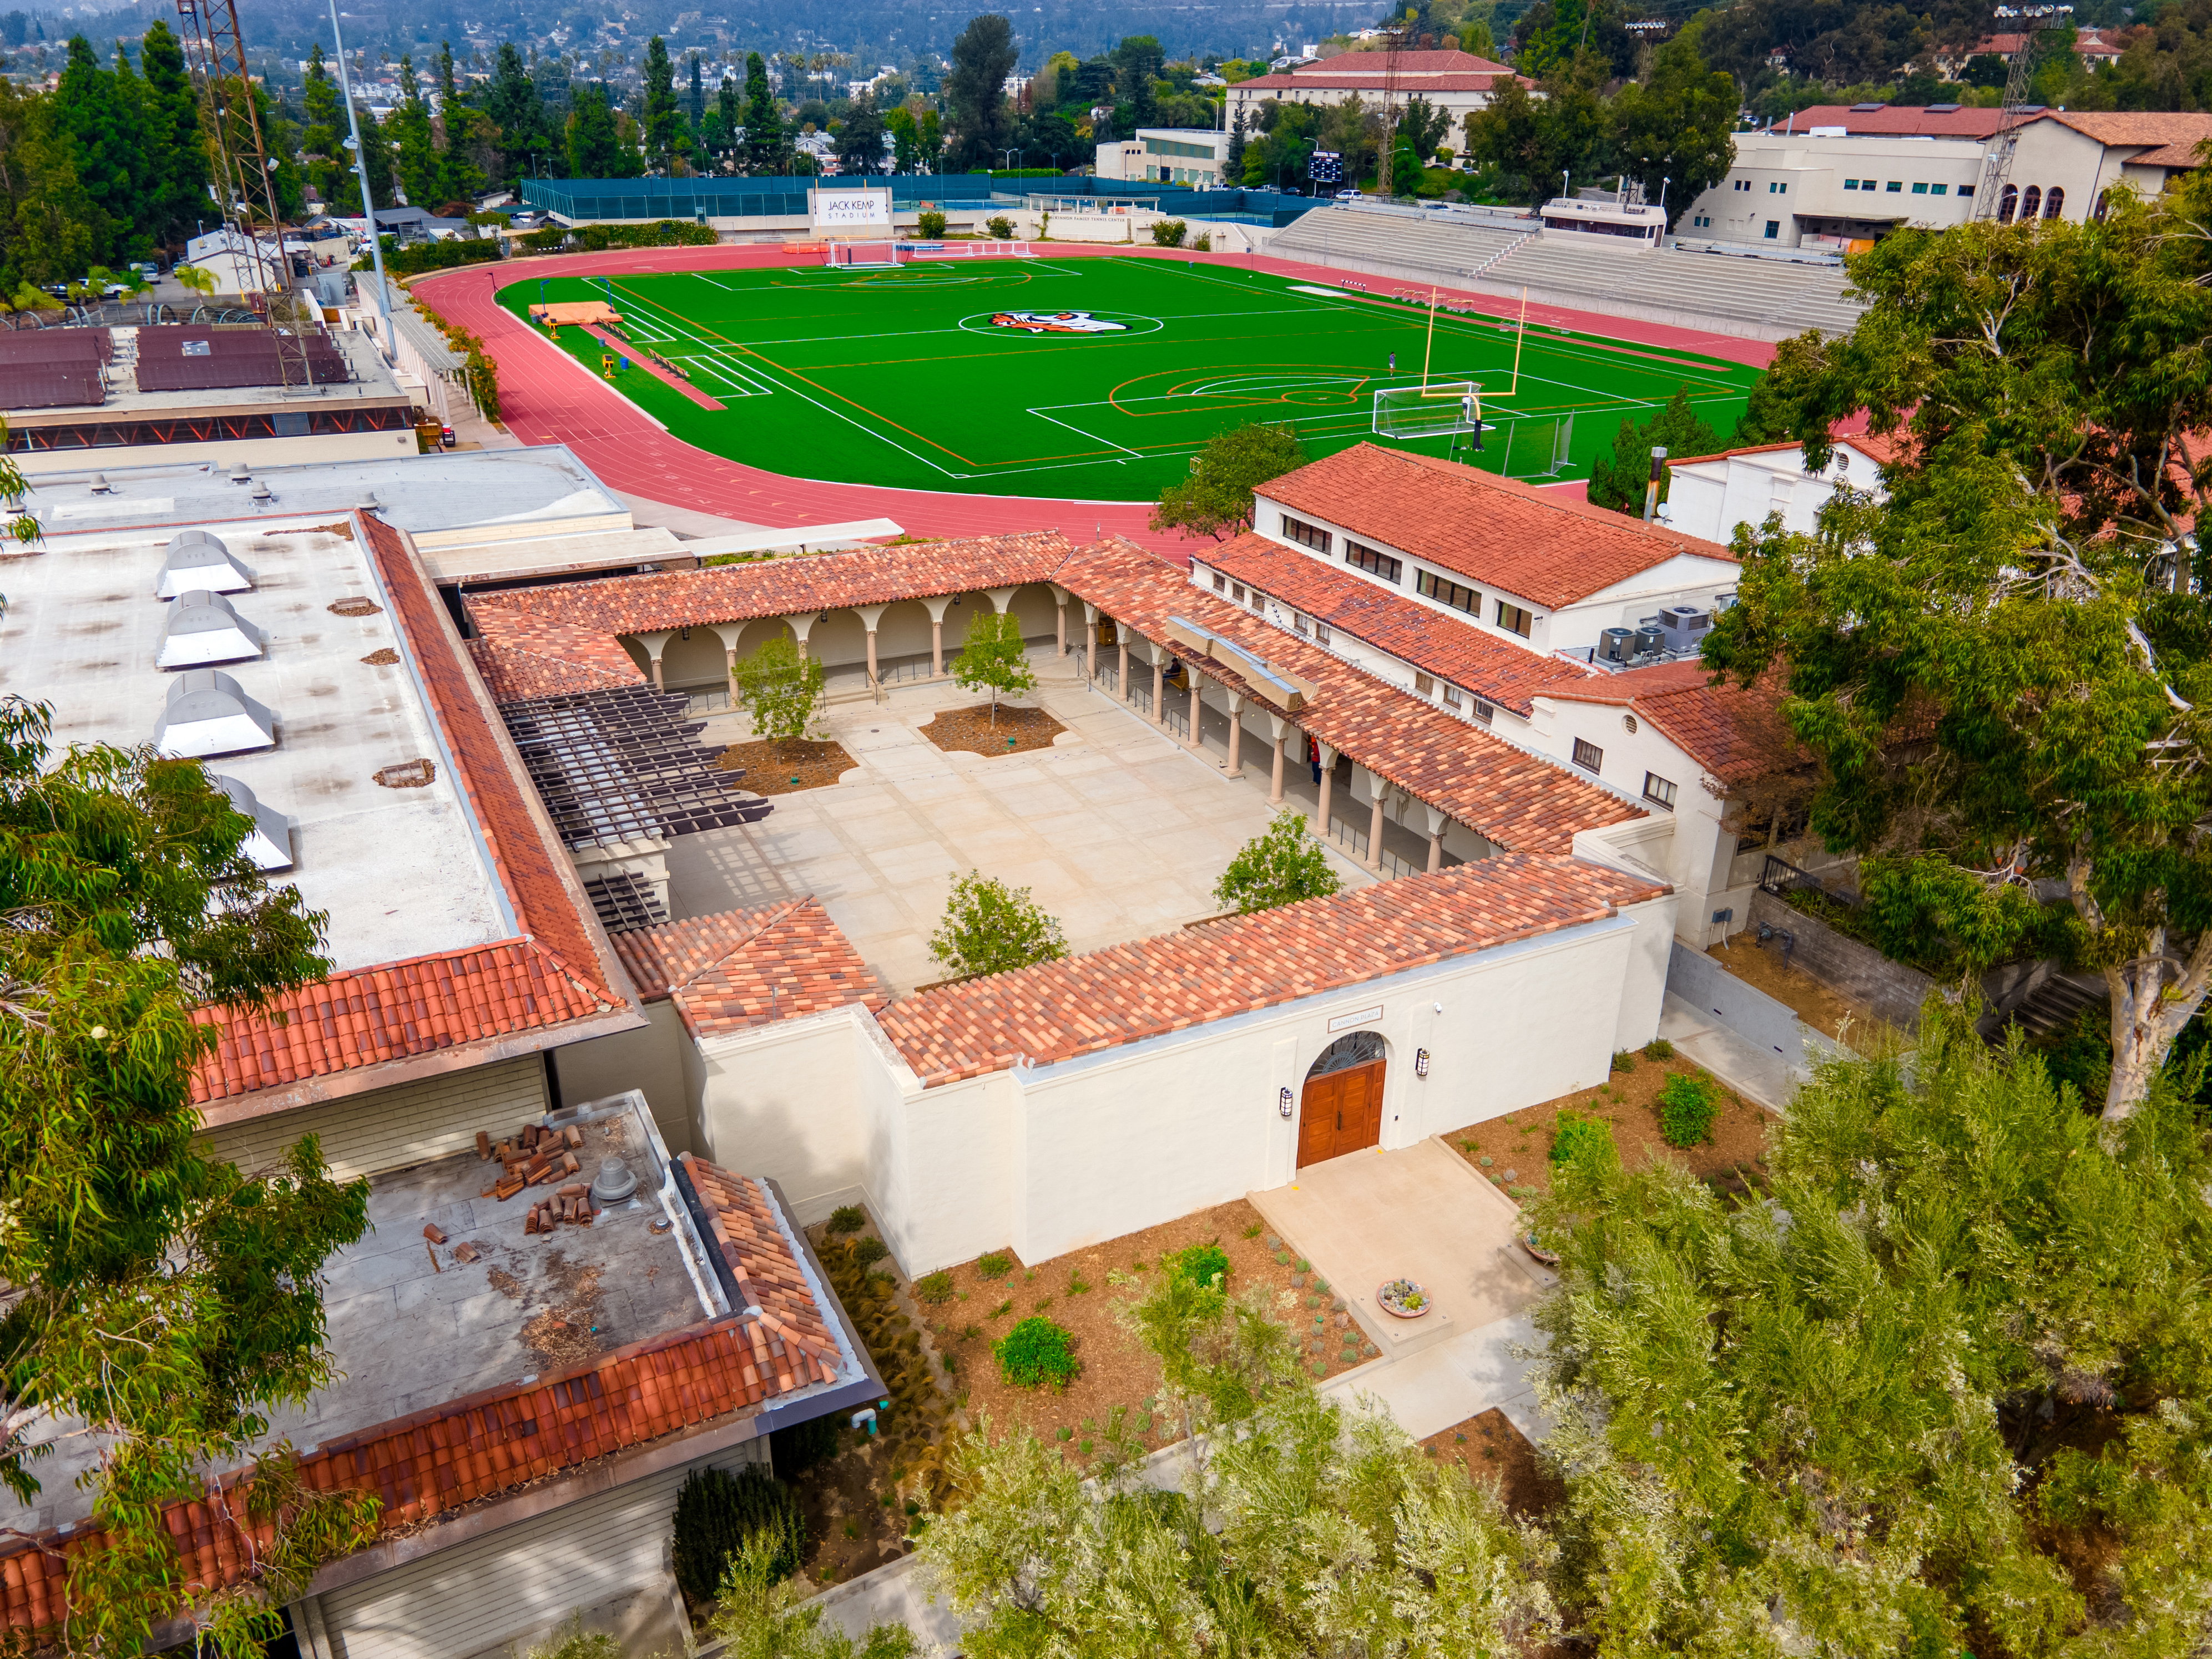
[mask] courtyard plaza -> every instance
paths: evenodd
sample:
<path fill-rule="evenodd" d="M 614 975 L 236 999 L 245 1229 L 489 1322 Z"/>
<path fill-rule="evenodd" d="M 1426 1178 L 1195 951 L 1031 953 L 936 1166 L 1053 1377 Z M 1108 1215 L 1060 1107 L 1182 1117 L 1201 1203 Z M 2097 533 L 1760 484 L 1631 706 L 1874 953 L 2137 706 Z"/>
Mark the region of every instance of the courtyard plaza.
<path fill-rule="evenodd" d="M 1050 749 L 994 756 L 939 749 L 921 730 L 943 710 L 975 707 L 982 699 L 945 679 L 888 683 L 880 701 L 866 694 L 832 696 L 823 724 L 856 763 L 834 786 L 775 797 L 775 811 L 759 823 L 676 839 L 669 851 L 671 915 L 680 919 L 812 894 L 897 995 L 944 975 L 927 948 L 953 881 L 971 868 L 1022 888 L 1062 924 L 1071 952 L 1087 951 L 1172 929 L 1220 913 L 1212 889 L 1240 847 L 1265 830 L 1272 819 L 1270 769 L 1249 766 L 1235 780 L 1224 775 L 1226 721 L 1213 710 L 1205 748 L 1197 751 L 1080 673 L 1080 656 L 1063 656 L 1048 641 L 1030 655 L 1040 684 L 1022 703 L 1041 708 L 1066 727 Z M 702 742 L 734 744 L 753 737 L 745 715 L 726 712 L 709 715 Z M 1309 768 L 1286 768 L 1285 802 L 1310 816 L 1317 804 Z M 1330 846 L 1329 866 L 1348 889 L 1375 879 L 1340 843 Z M 1404 831 L 1407 857 L 1425 856 L 1425 843 Z M 1170 690 L 1170 711 L 1188 696 Z"/>

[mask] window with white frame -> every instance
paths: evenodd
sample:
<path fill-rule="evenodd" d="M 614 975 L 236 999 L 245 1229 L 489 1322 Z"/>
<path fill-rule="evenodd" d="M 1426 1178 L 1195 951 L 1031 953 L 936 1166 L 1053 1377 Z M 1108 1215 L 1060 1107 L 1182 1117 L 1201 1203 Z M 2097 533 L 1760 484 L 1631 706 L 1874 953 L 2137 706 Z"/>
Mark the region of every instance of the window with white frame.
<path fill-rule="evenodd" d="M 1648 801 L 1669 810 L 1674 807 L 1678 788 L 1674 782 L 1647 770 L 1643 787 L 1643 796 Z"/>
<path fill-rule="evenodd" d="M 1281 515 L 1282 533 L 1287 538 L 1325 555 L 1330 552 L 1334 542 L 1331 532 L 1287 514 Z"/>
<path fill-rule="evenodd" d="M 1601 772 L 1603 750 L 1584 739 L 1577 738 L 1572 743 L 1572 758 L 1575 764 L 1594 773 Z"/>

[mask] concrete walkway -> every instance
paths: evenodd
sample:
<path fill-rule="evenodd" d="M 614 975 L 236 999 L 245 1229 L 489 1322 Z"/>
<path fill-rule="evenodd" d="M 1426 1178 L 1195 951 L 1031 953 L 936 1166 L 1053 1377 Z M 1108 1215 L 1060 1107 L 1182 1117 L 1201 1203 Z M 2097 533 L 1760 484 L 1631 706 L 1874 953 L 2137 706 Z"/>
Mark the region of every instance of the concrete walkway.
<path fill-rule="evenodd" d="M 1533 1444 L 1550 1433 L 1553 1423 L 1539 1408 L 1528 1374 L 1533 1362 L 1516 1351 L 1534 1348 L 1540 1339 L 1528 1313 L 1522 1311 L 1391 1362 L 1378 1362 L 1328 1380 L 1319 1392 L 1347 1405 L 1366 1401 L 1386 1411 L 1408 1435 L 1423 1439 L 1492 1407 L 1498 1408 Z"/>
<path fill-rule="evenodd" d="M 1440 1140 L 1431 1138 L 1400 1151 L 1364 1151 L 1307 1166 L 1289 1186 L 1248 1195 L 1270 1224 L 1341 1297 L 1386 1360 L 1395 1360 L 1488 1328 L 1522 1312 L 1540 1297 L 1551 1278 L 1515 1242 L 1518 1208 Z M 1432 1311 L 1406 1321 L 1382 1310 L 1375 1299 L 1378 1285 L 1399 1276 L 1413 1279 L 1432 1297 Z"/>
<path fill-rule="evenodd" d="M 1677 994 L 1668 992 L 1664 997 L 1658 1035 L 1670 1041 L 1676 1048 L 1748 1100 L 1774 1111 L 1784 1111 L 1805 1073 L 1790 1066 L 1784 1058 L 1745 1039 Z"/>

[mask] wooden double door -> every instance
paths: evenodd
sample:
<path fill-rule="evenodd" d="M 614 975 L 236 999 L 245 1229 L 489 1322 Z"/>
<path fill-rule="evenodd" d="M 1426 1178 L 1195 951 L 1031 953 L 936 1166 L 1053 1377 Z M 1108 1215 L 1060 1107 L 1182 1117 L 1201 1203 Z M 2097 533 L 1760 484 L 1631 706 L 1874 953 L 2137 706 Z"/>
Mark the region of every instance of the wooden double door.
<path fill-rule="evenodd" d="M 1386 1060 L 1380 1059 L 1308 1079 L 1304 1089 L 1297 1164 L 1299 1168 L 1378 1145 Z"/>

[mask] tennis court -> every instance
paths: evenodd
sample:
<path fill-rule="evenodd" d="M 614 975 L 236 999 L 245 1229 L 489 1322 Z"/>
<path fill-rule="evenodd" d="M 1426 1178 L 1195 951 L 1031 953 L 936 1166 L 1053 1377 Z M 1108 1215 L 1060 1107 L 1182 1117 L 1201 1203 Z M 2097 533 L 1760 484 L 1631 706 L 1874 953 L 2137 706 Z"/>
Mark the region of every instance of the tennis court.
<path fill-rule="evenodd" d="M 613 384 L 679 439 L 731 459 L 793 477 L 906 488 L 1119 501 L 1146 501 L 1188 470 L 1189 458 L 1218 430 L 1258 420 L 1289 424 L 1316 458 L 1365 439 L 1455 459 L 1527 480 L 1579 479 L 1626 418 L 1640 422 L 1680 388 L 1723 438 L 1731 431 L 1758 371 L 1715 357 L 1468 315 L 1232 266 L 1133 258 L 1054 258 L 1042 247 L 1038 258 L 913 260 L 896 268 L 798 267 L 522 280 L 500 289 L 500 302 L 526 320 L 531 306 L 605 301 L 621 319 L 618 335 L 561 325 L 558 343 L 596 376 L 609 356 L 631 355 Z M 1481 450 L 1466 429 L 1468 386 L 1480 400 Z"/>

